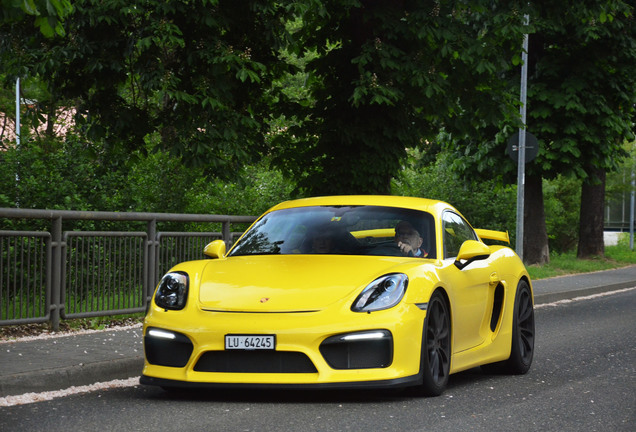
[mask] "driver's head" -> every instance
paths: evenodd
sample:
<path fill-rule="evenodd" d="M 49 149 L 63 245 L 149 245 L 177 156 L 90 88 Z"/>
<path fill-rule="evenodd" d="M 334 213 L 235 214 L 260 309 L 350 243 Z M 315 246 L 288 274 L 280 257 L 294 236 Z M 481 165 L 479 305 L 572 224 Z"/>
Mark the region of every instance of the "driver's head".
<path fill-rule="evenodd" d="M 409 245 L 414 251 L 420 248 L 423 242 L 423 239 L 417 230 L 407 221 L 402 221 L 397 224 L 395 231 L 395 238 L 396 242 L 400 243 L 405 243 Z"/>

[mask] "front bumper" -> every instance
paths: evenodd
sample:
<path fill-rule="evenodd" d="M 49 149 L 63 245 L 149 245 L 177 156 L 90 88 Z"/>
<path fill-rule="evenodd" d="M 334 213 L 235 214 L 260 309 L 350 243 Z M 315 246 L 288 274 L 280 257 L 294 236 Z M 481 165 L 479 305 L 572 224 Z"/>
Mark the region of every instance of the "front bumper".
<path fill-rule="evenodd" d="M 401 387 L 418 384 L 420 377 L 420 360 L 422 331 L 425 312 L 413 305 L 402 304 L 393 309 L 366 314 L 347 311 L 337 314 L 327 311 L 288 313 L 237 313 L 197 311 L 171 311 L 153 310 L 146 319 L 144 326 L 145 363 L 141 383 L 166 387 L 212 387 L 321 388 Z M 225 334 L 270 334 L 276 337 L 276 350 L 225 350 Z M 148 332 L 152 329 L 175 335 L 157 338 Z"/>

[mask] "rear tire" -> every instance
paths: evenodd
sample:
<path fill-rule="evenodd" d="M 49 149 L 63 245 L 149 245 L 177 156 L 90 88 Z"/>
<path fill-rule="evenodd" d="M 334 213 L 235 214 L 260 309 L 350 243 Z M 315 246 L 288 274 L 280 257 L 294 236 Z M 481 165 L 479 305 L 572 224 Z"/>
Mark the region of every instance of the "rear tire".
<path fill-rule="evenodd" d="M 422 395 L 427 396 L 440 396 L 444 391 L 448 381 L 450 368 L 451 354 L 451 331 L 450 316 L 447 304 L 442 294 L 438 290 L 432 295 L 427 308 L 427 314 L 424 323 L 421 359 L 421 364 L 423 383 L 417 392 Z"/>

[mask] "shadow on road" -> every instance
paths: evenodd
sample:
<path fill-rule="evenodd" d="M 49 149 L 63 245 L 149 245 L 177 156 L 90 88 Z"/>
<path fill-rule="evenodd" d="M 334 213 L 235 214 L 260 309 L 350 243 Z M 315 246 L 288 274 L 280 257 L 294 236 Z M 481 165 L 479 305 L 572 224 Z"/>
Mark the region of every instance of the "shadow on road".
<path fill-rule="evenodd" d="M 303 403 L 332 403 L 336 402 L 359 403 L 374 403 L 384 401 L 390 401 L 411 400 L 415 398 L 421 398 L 408 389 L 371 389 L 339 390 L 273 389 L 239 389 L 227 388 L 205 389 L 164 389 L 157 387 L 141 386 L 145 390 L 142 397 L 154 400 L 217 402 L 284 403 L 294 404 Z M 469 386 L 482 385 L 492 379 L 503 379 L 505 377 L 485 374 L 479 367 L 471 370 L 451 375 L 446 392 L 451 392 Z"/>

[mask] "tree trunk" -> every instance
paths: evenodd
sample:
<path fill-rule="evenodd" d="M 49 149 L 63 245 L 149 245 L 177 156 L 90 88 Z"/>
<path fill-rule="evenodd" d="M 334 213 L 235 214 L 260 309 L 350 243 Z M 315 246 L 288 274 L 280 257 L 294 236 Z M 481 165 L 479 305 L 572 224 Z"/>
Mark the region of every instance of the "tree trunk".
<path fill-rule="evenodd" d="M 54 128 L 56 121 L 56 108 L 55 104 L 51 102 L 47 107 L 47 115 L 45 135 L 48 139 L 54 137 Z"/>
<path fill-rule="evenodd" d="M 546 227 L 542 183 L 542 179 L 541 175 L 526 175 L 524 195 L 524 242 L 523 253 L 524 263 L 529 265 L 534 264 L 545 264 L 549 262 L 549 248 L 547 231 Z"/>
<path fill-rule="evenodd" d="M 604 256 L 604 209 L 606 172 L 602 169 L 594 168 L 590 168 L 586 171 L 589 175 L 587 180 L 583 182 L 581 192 L 580 222 L 579 231 L 579 239 L 577 255 L 578 258 L 587 258 L 595 256 Z"/>

